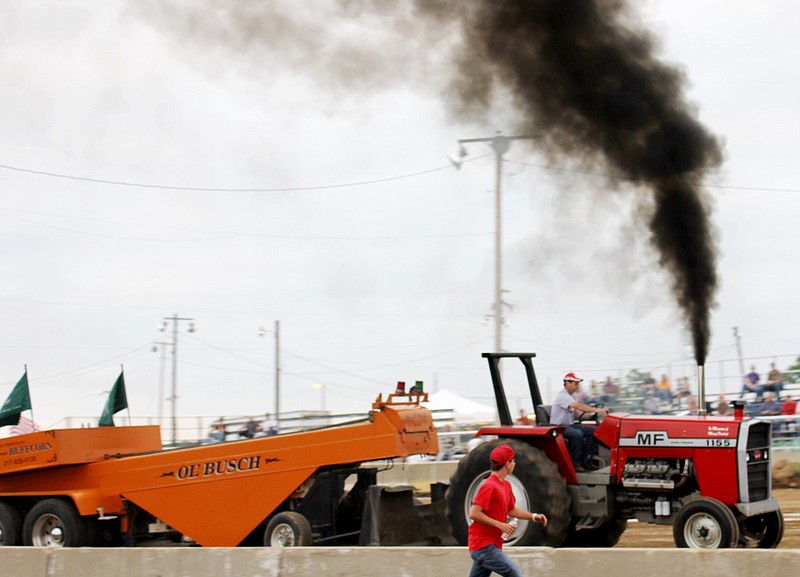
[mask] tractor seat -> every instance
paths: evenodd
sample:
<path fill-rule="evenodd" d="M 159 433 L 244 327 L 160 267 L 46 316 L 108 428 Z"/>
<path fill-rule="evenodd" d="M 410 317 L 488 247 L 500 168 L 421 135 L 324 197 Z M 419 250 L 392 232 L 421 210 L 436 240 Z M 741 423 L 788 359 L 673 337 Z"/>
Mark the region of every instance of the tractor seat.
<path fill-rule="evenodd" d="M 549 425 L 550 423 L 551 405 L 538 405 L 535 410 L 536 424 L 540 426 Z"/>

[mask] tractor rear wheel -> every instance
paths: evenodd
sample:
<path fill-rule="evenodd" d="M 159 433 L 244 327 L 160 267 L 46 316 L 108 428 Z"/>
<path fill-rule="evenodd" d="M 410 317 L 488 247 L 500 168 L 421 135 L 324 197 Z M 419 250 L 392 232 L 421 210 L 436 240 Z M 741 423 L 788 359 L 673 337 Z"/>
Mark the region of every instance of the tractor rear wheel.
<path fill-rule="evenodd" d="M 508 546 L 560 546 L 565 539 L 571 518 L 570 509 L 570 499 L 565 482 L 559 473 L 556 465 L 540 450 L 524 442 L 513 440 L 498 440 L 478 446 L 461 460 L 456 471 L 450 481 L 450 487 L 447 493 L 447 513 L 453 535 L 462 546 L 468 542 L 469 510 L 480 487 L 490 475 L 490 453 L 497 446 L 504 443 L 510 445 L 515 452 L 516 467 L 513 474 L 506 477 L 512 487 L 518 508 L 528 511 L 546 514 L 548 521 L 547 527 L 527 521 L 519 520 L 517 531 L 504 543 Z"/>
<path fill-rule="evenodd" d="M 739 544 L 743 547 L 753 546 L 757 548 L 763 548 L 767 549 L 776 548 L 781 541 L 784 533 L 784 526 L 783 517 L 781 511 L 777 510 L 772 512 L 740 519 L 740 535 Z"/>
<path fill-rule="evenodd" d="M 268 523 L 264 536 L 264 546 L 269 547 L 287 547 L 308 546 L 312 544 L 312 531 L 309 521 L 302 515 L 293 511 L 284 511 L 274 516 Z"/>
<path fill-rule="evenodd" d="M 729 508 L 718 500 L 711 498 L 701 498 L 688 503 L 677 512 L 673 527 L 673 536 L 677 547 L 686 548 L 707 548 L 712 549 L 737 547 L 739 539 L 739 527 L 733 514 Z"/>

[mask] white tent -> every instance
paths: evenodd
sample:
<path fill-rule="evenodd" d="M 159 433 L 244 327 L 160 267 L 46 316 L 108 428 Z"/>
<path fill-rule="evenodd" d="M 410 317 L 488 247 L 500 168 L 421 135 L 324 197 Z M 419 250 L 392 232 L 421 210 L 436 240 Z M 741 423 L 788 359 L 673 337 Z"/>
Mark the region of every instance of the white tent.
<path fill-rule="evenodd" d="M 497 411 L 495 407 L 484 405 L 460 396 L 449 391 L 443 390 L 429 395 L 429 401 L 423 405 L 433 411 L 446 411 L 450 413 L 434 413 L 434 421 L 452 416 L 454 424 L 475 424 L 498 423 Z"/>

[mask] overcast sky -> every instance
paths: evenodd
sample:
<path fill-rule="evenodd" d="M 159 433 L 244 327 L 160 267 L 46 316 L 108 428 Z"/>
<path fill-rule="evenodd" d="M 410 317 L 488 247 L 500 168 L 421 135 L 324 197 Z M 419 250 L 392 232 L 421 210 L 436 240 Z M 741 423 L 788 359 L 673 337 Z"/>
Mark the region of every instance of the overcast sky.
<path fill-rule="evenodd" d="M 0 397 L 6 397 L 27 366 L 35 420 L 45 426 L 63 424 L 64 417 L 99 417 L 108 391 L 124 364 L 131 415 L 140 417 L 158 414 L 161 357 L 152 344 L 172 337 L 157 328 L 171 314 L 194 319 L 196 333 L 179 323 L 178 415 L 245 415 L 274 411 L 274 321 L 281 321 L 282 410 L 367 411 L 378 393 L 392 390 L 396 381 L 424 380 L 429 390 L 446 389 L 487 404 L 493 395 L 482 353 L 494 347 L 494 158 L 487 144 L 471 144 L 460 171 L 448 162 L 460 139 L 513 133 L 514 106 L 497 102 L 488 118 L 457 118 L 445 93 L 453 67 L 454 30 L 447 12 L 422 23 L 375 5 L 359 17 L 357 1 L 338 11 L 327 2 L 272 2 L 234 15 L 212 2 L 27 2 L 0 3 L 0 241 L 4 279 L 0 286 Z M 773 359 L 783 369 L 800 354 L 797 252 L 800 239 L 800 181 L 797 176 L 800 3 L 790 0 L 636 0 L 644 25 L 659 38 L 659 54 L 688 76 L 687 98 L 703 123 L 724 142 L 724 164 L 706 180 L 718 244 L 720 281 L 707 366 L 710 390 L 737 389 L 739 369 L 733 327 L 739 327 L 744 358 L 764 373 Z M 507 302 L 504 349 L 536 352 L 539 378 L 552 397 L 567 370 L 593 380 L 637 368 L 676 377 L 694 374 L 690 340 L 644 227 L 634 219 L 632 194 L 606 192 L 607 180 L 541 154 L 534 142 L 515 142 L 503 162 L 503 285 Z M 531 407 L 517 381 L 510 392 L 512 411 Z"/>

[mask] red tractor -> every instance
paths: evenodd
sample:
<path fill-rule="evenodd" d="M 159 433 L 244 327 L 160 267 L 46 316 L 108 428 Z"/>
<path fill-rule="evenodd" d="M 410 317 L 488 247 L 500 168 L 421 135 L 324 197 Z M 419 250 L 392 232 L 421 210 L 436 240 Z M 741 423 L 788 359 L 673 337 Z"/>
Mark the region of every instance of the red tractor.
<path fill-rule="evenodd" d="M 506 545 L 527 546 L 610 547 L 618 542 L 630 519 L 661 525 L 672 525 L 675 546 L 696 548 L 777 547 L 783 536 L 783 519 L 777 500 L 771 497 L 771 422 L 744 418 L 742 403 L 735 403 L 734 416 L 639 416 L 614 412 L 595 425 L 600 469 L 589 472 L 575 472 L 562 427 L 548 424 L 549 407 L 543 404 L 532 362 L 533 353 L 484 353 L 490 369 L 501 425 L 481 428 L 477 436 L 494 436 L 498 439 L 478 446 L 461 460 L 447 491 L 447 513 L 455 539 L 462 544 L 467 544 L 468 510 L 480 486 L 489 475 L 489 454 L 497 444 L 507 443 L 516 451 L 516 470 L 509 476 L 519 507 L 548 515 L 548 527 L 522 521 Z M 535 425 L 513 425 L 498 364 L 502 358 L 518 358 L 524 366 L 537 421 Z"/>

